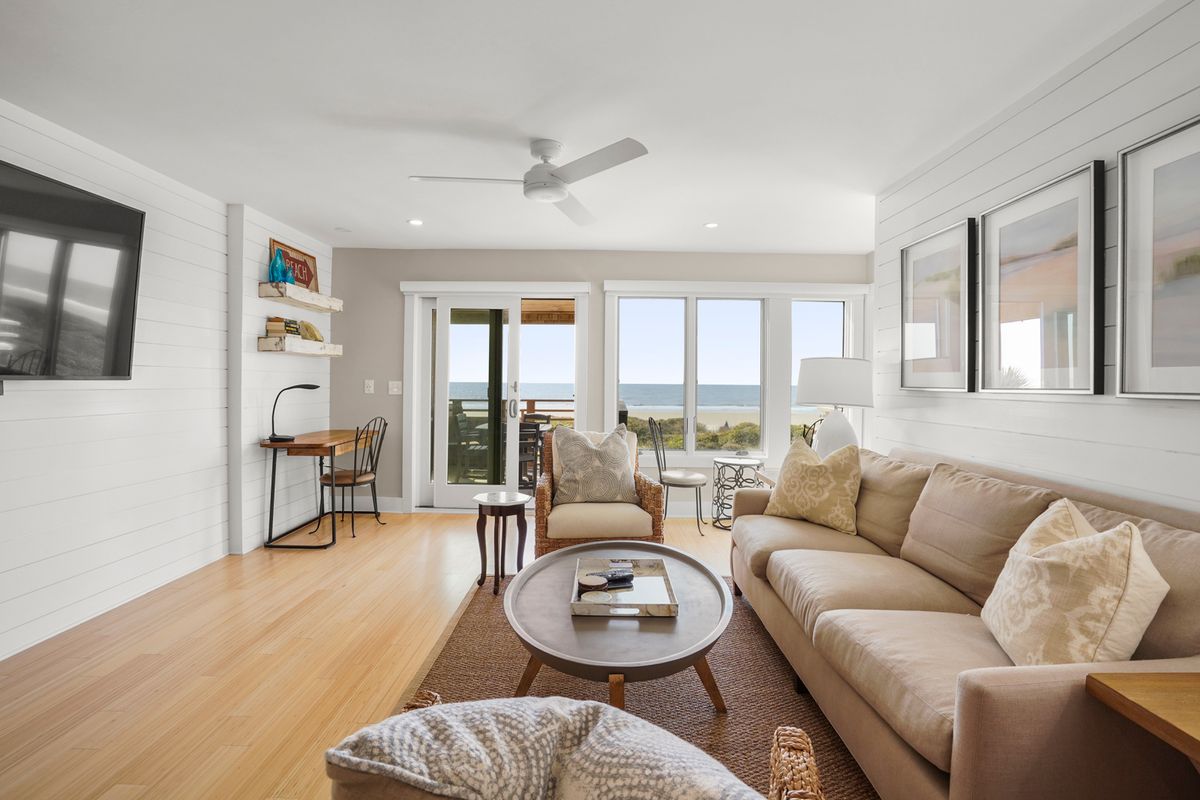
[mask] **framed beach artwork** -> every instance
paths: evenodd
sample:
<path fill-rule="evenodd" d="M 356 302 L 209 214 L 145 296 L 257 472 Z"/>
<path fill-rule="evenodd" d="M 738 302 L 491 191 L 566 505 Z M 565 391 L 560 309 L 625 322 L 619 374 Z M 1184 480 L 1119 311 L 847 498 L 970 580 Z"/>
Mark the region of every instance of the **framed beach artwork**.
<path fill-rule="evenodd" d="M 975 373 L 973 323 L 975 312 L 973 299 L 976 276 L 976 225 L 974 219 L 968 219 L 930 235 L 902 249 L 900 259 L 901 325 L 901 388 L 934 391 L 974 391 Z"/>
<path fill-rule="evenodd" d="M 285 264 L 292 269 L 295 279 L 295 283 L 314 292 L 318 292 L 317 260 L 313 255 L 272 238 L 269 241 L 268 262 L 276 252 L 280 251 Z"/>
<path fill-rule="evenodd" d="M 1100 394 L 1103 388 L 1103 211 L 1103 161 L 1094 161 L 984 213 L 980 218 L 981 256 L 980 310 L 981 391 Z"/>
<path fill-rule="evenodd" d="M 1123 150 L 1119 156 L 1121 233 L 1119 250 L 1118 395 L 1170 398 L 1200 398 L 1200 117 Z"/>

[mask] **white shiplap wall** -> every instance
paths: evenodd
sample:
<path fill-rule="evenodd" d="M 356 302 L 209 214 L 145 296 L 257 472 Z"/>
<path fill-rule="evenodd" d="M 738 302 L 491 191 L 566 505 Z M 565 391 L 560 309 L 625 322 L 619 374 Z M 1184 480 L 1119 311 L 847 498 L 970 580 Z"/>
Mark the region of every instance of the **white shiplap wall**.
<path fill-rule="evenodd" d="M 146 211 L 133 374 L 131 381 L 6 382 L 0 401 L 0 659 L 223 556 L 228 551 L 226 299 L 226 205 L 0 100 L 0 159 Z"/>
<path fill-rule="evenodd" d="M 1173 0 L 1161 6 L 1054 77 L 976 131 L 881 194 L 877 201 L 876 266 L 876 405 L 870 442 L 877 449 L 911 445 L 1016 467 L 1187 508 L 1200 509 L 1200 402 L 1114 398 L 1117 206 L 1116 153 L 1123 148 L 1200 113 L 1200 2 Z M 1105 390 L 1104 397 L 957 395 L 899 390 L 899 250 L 913 241 L 1028 190 L 1093 159 L 1104 159 L 1107 169 Z"/>
<path fill-rule="evenodd" d="M 321 293 L 332 294 L 332 247 L 242 204 L 229 206 L 230 255 L 230 342 L 231 398 L 241 398 L 229 408 L 231 445 L 238 454 L 230 465 L 231 508 L 241 511 L 231 522 L 231 552 L 242 553 L 262 545 L 266 535 L 270 484 L 270 454 L 257 444 L 270 430 L 272 405 L 280 388 L 299 383 L 313 383 L 322 387 L 317 390 L 294 390 L 283 395 L 275 419 L 280 434 L 329 429 L 330 363 L 328 358 L 257 352 L 257 338 L 263 334 L 266 317 L 274 315 L 311 321 L 330 339 L 330 315 L 305 310 L 258 297 L 258 282 L 268 279 L 269 239 L 274 238 L 313 254 L 318 259 L 318 283 Z M 280 455 L 277 479 L 275 529 L 281 533 L 316 515 L 315 460 Z"/>

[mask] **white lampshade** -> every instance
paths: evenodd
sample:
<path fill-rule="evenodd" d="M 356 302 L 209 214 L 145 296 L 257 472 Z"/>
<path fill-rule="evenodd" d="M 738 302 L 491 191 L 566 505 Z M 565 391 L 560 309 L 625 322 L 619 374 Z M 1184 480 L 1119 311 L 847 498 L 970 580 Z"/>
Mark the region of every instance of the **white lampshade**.
<path fill-rule="evenodd" d="M 871 362 L 865 359 L 823 357 L 801 359 L 794 401 L 796 405 L 873 407 L 873 379 Z"/>

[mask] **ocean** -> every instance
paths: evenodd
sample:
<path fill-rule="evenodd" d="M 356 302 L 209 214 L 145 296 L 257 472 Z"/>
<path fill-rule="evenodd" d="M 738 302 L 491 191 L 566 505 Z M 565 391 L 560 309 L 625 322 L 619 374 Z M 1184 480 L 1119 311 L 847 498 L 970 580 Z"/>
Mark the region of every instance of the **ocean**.
<path fill-rule="evenodd" d="M 644 407 L 657 408 L 683 405 L 684 390 L 682 384 L 625 384 L 620 387 L 619 397 L 630 407 Z M 700 384 L 697 388 L 698 392 L 697 402 L 699 406 L 730 408 L 757 407 L 760 403 L 760 385 L 748 385 Z M 521 397 L 530 399 L 565 400 L 574 398 L 574 384 L 548 384 L 530 383 L 521 386 Z M 486 399 L 486 384 L 482 382 L 463 383 L 453 381 L 450 386 L 451 399 L 474 400 Z"/>

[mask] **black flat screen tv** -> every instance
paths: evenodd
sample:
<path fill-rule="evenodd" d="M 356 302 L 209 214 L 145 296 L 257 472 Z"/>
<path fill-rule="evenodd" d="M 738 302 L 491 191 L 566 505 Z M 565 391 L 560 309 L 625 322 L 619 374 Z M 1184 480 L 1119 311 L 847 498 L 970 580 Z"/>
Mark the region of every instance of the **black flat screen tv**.
<path fill-rule="evenodd" d="M 131 379 L 137 292 L 145 212 L 0 161 L 0 381 L 27 379 Z"/>

